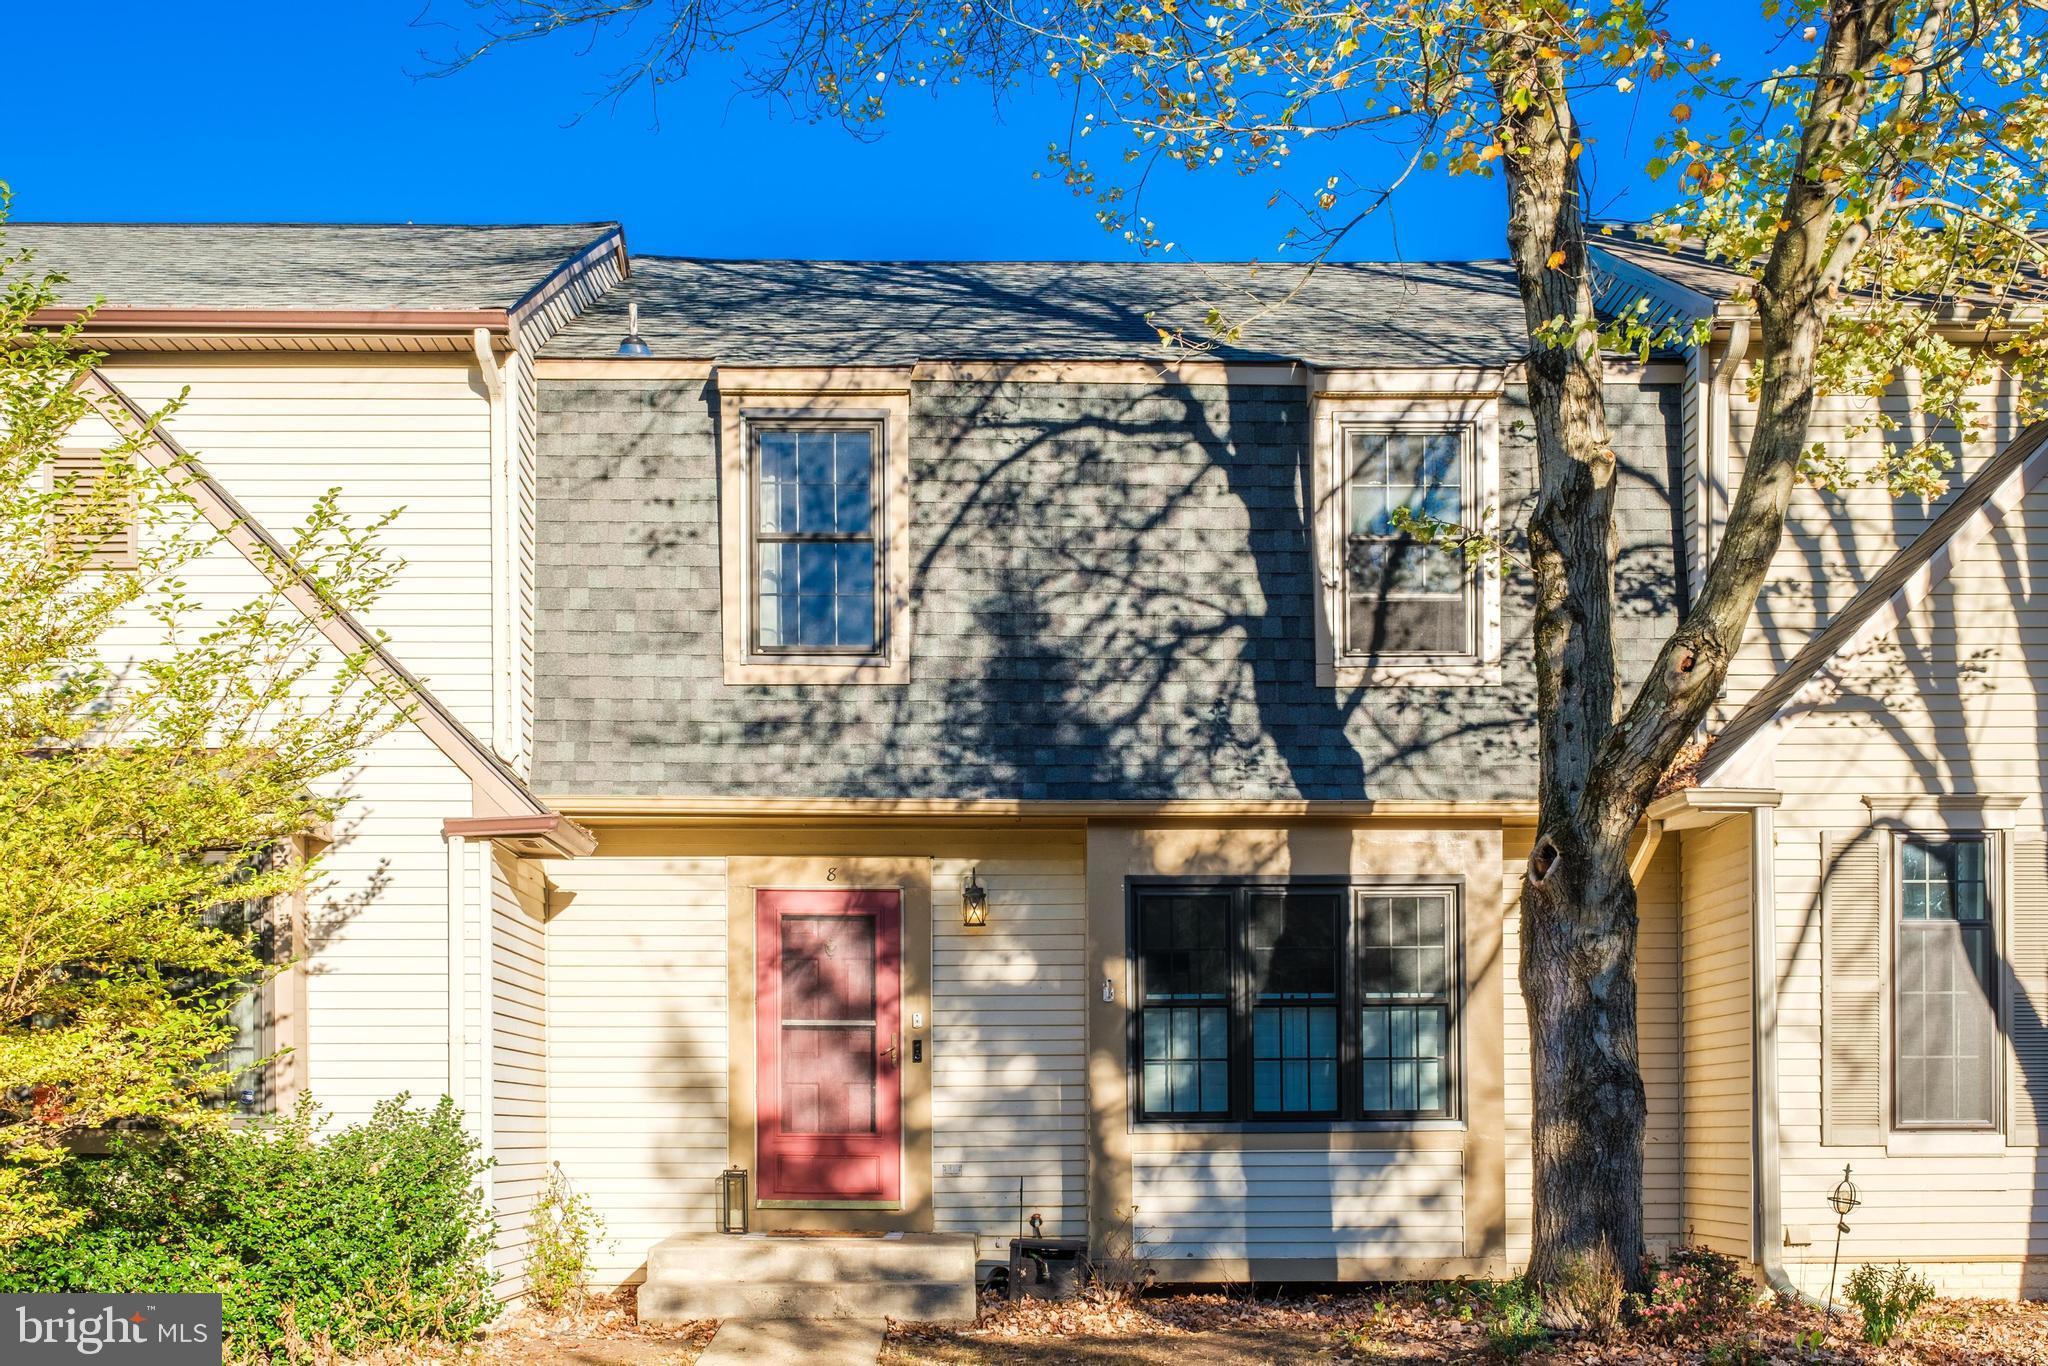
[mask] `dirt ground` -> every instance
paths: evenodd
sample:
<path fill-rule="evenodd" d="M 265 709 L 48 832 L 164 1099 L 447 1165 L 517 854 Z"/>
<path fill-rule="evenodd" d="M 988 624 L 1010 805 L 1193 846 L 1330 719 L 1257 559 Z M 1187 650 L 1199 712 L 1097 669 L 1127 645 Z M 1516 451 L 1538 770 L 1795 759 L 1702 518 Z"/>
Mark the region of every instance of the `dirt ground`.
<path fill-rule="evenodd" d="M 577 1311 L 551 1316 L 521 1308 L 492 1331 L 483 1344 L 481 1361 L 491 1366 L 691 1366 L 709 1344 L 718 1324 L 712 1320 L 671 1327 L 642 1326 L 635 1316 L 631 1292 L 615 1297 L 602 1297 Z"/>
<path fill-rule="evenodd" d="M 1406 1366 L 1407 1362 L 1497 1362 L 1482 1331 L 1451 1298 L 1417 1287 L 1381 1287 L 1348 1294 L 1274 1298 L 1236 1294 L 1156 1293 L 1129 1304 L 984 1301 L 982 1316 L 971 1326 L 895 1324 L 881 1355 L 883 1366 L 1262 1366 L 1268 1363 L 1343 1363 L 1352 1366 Z M 1806 1308 L 1767 1307 L 1750 1313 L 1739 1330 L 1707 1340 L 1667 1343 L 1632 1334 L 1607 1343 L 1560 1338 L 1520 1358 L 1531 1366 L 1620 1366 L 1639 1363 L 1685 1366 L 2048 1366 L 2048 1304 L 1939 1300 L 1921 1311 L 1906 1341 L 1884 1350 L 1861 1344 L 1854 1310 L 1838 1312 L 1832 1323 Z M 548 1317 L 523 1310 L 498 1327 L 471 1359 L 493 1366 L 690 1366 L 717 1330 L 713 1321 L 660 1329 L 639 1325 L 629 1296 L 597 1301 L 579 1313 Z"/>
<path fill-rule="evenodd" d="M 1255 1299 L 1249 1296 L 1162 1294 L 1121 1306 L 988 1303 L 972 1328 L 898 1325 L 881 1355 L 885 1366 L 931 1363 L 959 1366 L 1094 1366 L 1125 1362 L 1146 1366 L 1262 1366 L 1266 1363 L 1381 1363 L 1497 1361 L 1482 1329 L 1446 1298 L 1390 1286 L 1375 1292 L 1290 1299 Z M 1629 1363 L 1670 1363 L 1688 1366 L 1871 1366 L 1918 1362 L 1937 1366 L 2048 1366 L 2048 1305 L 1945 1301 L 1924 1308 L 1906 1342 L 1881 1350 L 1860 1343 L 1855 1312 L 1837 1313 L 1831 1324 L 1819 1313 L 1802 1308 L 1765 1308 L 1750 1313 L 1739 1330 L 1710 1340 L 1669 1343 L 1634 1334 L 1606 1343 L 1560 1338 L 1521 1357 L 1523 1362 L 1607 1366 Z"/>

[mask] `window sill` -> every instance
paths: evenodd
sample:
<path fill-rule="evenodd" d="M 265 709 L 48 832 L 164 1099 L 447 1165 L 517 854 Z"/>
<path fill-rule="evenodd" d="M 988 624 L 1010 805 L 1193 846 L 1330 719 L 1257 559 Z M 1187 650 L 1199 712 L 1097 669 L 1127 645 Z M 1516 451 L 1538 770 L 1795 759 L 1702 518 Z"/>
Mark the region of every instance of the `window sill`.
<path fill-rule="evenodd" d="M 773 685 L 840 684 L 900 685 L 910 683 L 910 663 L 908 657 L 755 656 L 739 660 L 729 659 L 724 663 L 723 682 L 728 685 Z"/>
<path fill-rule="evenodd" d="M 1140 1119 L 1132 1121 L 1131 1130 L 1136 1133 L 1259 1134 L 1399 1133 L 1416 1132 L 1463 1132 L 1469 1127 L 1463 1119 L 1281 1121 L 1228 1121 L 1156 1120 Z"/>
<path fill-rule="evenodd" d="M 1379 663 L 1347 662 L 1319 665 L 1317 683 L 1325 687 L 1492 687 L 1502 685 L 1503 671 L 1499 662 L 1485 663 L 1474 660 L 1465 662 L 1427 663 Z"/>
<path fill-rule="evenodd" d="M 2007 1147 L 2006 1135 L 1995 1130 L 1923 1130 L 1893 1131 L 1887 1136 L 1886 1150 L 1888 1156 L 1986 1156 L 2003 1154 Z"/>

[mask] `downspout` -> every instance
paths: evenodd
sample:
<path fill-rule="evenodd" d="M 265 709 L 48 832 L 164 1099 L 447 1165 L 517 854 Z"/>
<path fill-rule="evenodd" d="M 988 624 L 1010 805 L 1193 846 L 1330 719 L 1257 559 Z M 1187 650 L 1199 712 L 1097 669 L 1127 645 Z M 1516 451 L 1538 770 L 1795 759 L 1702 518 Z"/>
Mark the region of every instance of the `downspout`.
<path fill-rule="evenodd" d="M 461 835 L 449 835 L 445 837 L 446 857 L 446 907 L 447 1095 L 460 1108 L 464 1099 L 465 993 L 465 884 L 464 880 L 465 840 Z"/>
<path fill-rule="evenodd" d="M 1716 546 L 1716 530 L 1726 510 L 1729 482 L 1730 389 L 1733 377 L 1749 350 L 1751 326 L 1748 316 L 1734 317 L 1726 350 L 1710 374 L 1706 420 L 1708 424 L 1707 458 L 1702 503 L 1702 540 L 1700 570 L 1702 583 Z"/>
<path fill-rule="evenodd" d="M 501 756 L 517 759 L 510 732 L 512 712 L 508 597 L 511 591 L 510 550 L 510 436 L 504 373 L 496 359 L 488 328 L 475 328 L 471 334 L 475 358 L 488 398 L 490 479 L 489 539 L 491 716 L 489 735 L 491 747 Z"/>
<path fill-rule="evenodd" d="M 1779 1109 L 1775 927 L 1775 811 L 1767 805 L 1751 808 L 1752 988 L 1752 1150 L 1753 1238 L 1758 1268 L 1772 1291 L 1795 1302 L 1818 1304 L 1795 1286 L 1779 1260 L 1783 1234 L 1779 1160 Z"/>

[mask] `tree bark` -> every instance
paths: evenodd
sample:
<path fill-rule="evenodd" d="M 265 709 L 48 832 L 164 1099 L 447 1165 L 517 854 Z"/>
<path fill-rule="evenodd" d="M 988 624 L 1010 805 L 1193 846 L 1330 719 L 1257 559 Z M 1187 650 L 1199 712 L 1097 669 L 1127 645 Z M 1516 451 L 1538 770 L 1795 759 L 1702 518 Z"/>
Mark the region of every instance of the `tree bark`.
<path fill-rule="evenodd" d="M 1635 981 L 1636 903 L 1626 857 L 1627 834 L 1594 823 L 1583 799 L 1599 751 L 1615 720 L 1617 687 L 1612 631 L 1616 460 L 1608 437 L 1598 338 L 1586 336 L 1569 345 L 1535 345 L 1526 368 L 1539 454 L 1538 499 L 1528 532 L 1536 595 L 1534 648 L 1540 739 L 1539 830 L 1523 892 L 1520 976 L 1532 1033 L 1534 1220 L 1531 1276 L 1549 1282 L 1571 1262 L 1586 1258 L 1633 1284 L 1642 1262 L 1642 1136 L 1645 1105 L 1637 1058 Z M 1509 240 L 1532 338 L 1552 319 L 1594 317 L 1576 149 L 1579 140 L 1560 68 L 1529 38 L 1504 51 L 1496 70 L 1510 208 Z"/>
<path fill-rule="evenodd" d="M 1660 778 L 1704 721 L 1721 687 L 1778 547 L 1815 396 L 1815 363 L 1837 285 L 1858 244 L 1857 229 L 1834 239 L 1835 196 L 1820 168 L 1857 131 L 1868 100 L 1867 76 L 1895 37 L 1901 0 L 1835 0 L 1795 172 L 1784 199 L 1785 222 L 1758 289 L 1763 376 L 1757 425 L 1726 531 L 1698 598 L 1621 716 L 1612 636 L 1615 466 L 1601 396 L 1602 361 L 1597 344 L 1534 346 L 1527 366 L 1539 457 L 1539 498 L 1529 531 L 1537 601 L 1534 644 L 1541 754 L 1538 826 L 1522 889 L 1521 978 L 1532 1033 L 1534 1211 L 1530 1277 L 1545 1284 L 1579 1264 L 1643 1284 L 1642 1155 L 1645 1102 L 1638 1061 L 1636 980 L 1637 900 L 1627 854 Z M 1575 149 L 1579 142 L 1560 67 L 1532 37 L 1516 36 L 1497 47 L 1492 77 L 1500 103 L 1510 208 L 1509 240 L 1532 338 L 1552 320 L 1594 317 Z"/>

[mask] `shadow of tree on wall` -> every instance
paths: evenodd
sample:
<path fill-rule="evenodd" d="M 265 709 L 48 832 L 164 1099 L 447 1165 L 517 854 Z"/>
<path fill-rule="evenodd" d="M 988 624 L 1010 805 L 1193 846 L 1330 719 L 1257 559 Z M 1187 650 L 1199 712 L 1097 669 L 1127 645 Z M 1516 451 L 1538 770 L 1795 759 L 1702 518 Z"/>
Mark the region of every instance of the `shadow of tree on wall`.
<path fill-rule="evenodd" d="M 545 388 L 543 506 L 541 785 L 550 789 L 887 797 L 1384 799 L 1505 797 L 1531 791 L 1534 760 L 1527 581 L 1511 566 L 1504 592 L 1505 681 L 1497 686 L 1333 687 L 1316 683 L 1315 631 L 1323 588 L 1311 534 L 1307 390 L 1302 385 L 1070 385 L 948 381 L 916 384 L 911 402 L 913 679 L 905 686 L 725 686 L 721 673 L 714 391 L 696 384 L 646 392 L 620 385 Z M 1627 535 L 1617 570 L 1618 635 L 1654 648 L 1674 609 L 1668 466 L 1629 470 Z M 1503 520 L 1515 545 L 1532 498 L 1533 444 L 1513 391 L 1503 399 Z M 1652 392 L 1631 418 L 1654 461 L 1666 460 L 1676 404 Z M 1648 648 L 1623 658 L 1634 674 Z"/>

